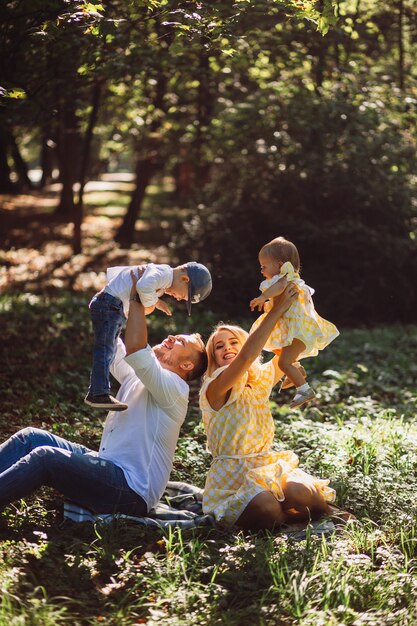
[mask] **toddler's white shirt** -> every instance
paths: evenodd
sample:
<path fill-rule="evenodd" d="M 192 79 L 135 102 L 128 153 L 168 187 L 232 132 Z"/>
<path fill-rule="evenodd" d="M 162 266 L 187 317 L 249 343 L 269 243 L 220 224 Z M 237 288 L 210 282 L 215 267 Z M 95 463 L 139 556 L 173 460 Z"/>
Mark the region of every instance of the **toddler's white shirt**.
<path fill-rule="evenodd" d="M 150 509 L 159 501 L 169 479 L 180 428 L 186 416 L 188 405 L 189 388 L 187 383 L 175 373 L 163 368 L 160 364 L 150 346 L 126 356 L 124 343 L 119 338 L 115 358 L 110 371 L 121 384 L 117 399 L 128 404 L 128 410 L 120 412 L 110 411 L 105 422 L 98 456 L 110 460 L 123 470 L 129 486 L 144 499 Z"/>
<path fill-rule="evenodd" d="M 173 270 L 168 264 L 158 264 L 148 263 L 143 274 L 138 280 L 136 284 L 136 289 L 142 303 L 145 308 L 154 306 L 161 295 L 172 285 L 173 279 Z M 116 266 L 107 269 L 107 283 L 105 291 L 122 300 L 125 314 L 127 317 L 129 306 L 129 300 L 132 283 L 130 271 L 137 271 L 137 266 Z"/>

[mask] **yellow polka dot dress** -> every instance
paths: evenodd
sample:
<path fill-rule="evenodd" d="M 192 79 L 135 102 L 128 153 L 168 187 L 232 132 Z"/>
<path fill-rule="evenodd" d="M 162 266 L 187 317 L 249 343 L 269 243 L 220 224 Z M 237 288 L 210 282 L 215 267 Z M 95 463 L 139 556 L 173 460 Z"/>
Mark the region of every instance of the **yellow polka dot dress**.
<path fill-rule="evenodd" d="M 285 262 L 279 274 L 271 279 L 263 281 L 260 286 L 261 291 L 265 291 L 269 287 L 283 277 L 297 285 L 299 292 L 298 297 L 292 304 L 290 308 L 278 321 L 265 346 L 266 350 L 273 351 L 292 344 L 294 339 L 299 339 L 306 345 L 305 349 L 300 355 L 298 359 L 315 356 L 340 334 L 335 325 L 319 316 L 315 310 L 311 295 L 313 292 L 300 277 L 290 262 Z M 254 331 L 271 308 L 273 302 L 267 301 L 264 306 L 264 312 L 252 325 L 250 332 Z"/>
<path fill-rule="evenodd" d="M 247 384 L 248 373 L 233 387 L 229 398 L 223 407 L 217 411 L 211 408 L 206 396 L 208 386 L 227 366 L 217 369 L 212 376 L 205 379 L 200 392 L 200 402 L 207 439 L 207 447 L 213 456 L 213 460 L 206 481 L 203 498 L 204 513 L 213 513 L 218 523 L 229 526 L 233 525 L 251 500 L 261 491 L 271 491 L 279 501 L 284 500 L 283 486 L 290 475 L 300 477 L 319 488 L 327 501 L 333 502 L 335 498 L 335 491 L 327 486 L 330 481 L 315 478 L 298 468 L 298 457 L 293 451 L 276 451 L 271 449 L 274 437 L 274 424 L 269 406 L 269 397 L 274 381 L 274 364 L 270 362 L 261 366 L 259 376 L 255 383 Z"/>

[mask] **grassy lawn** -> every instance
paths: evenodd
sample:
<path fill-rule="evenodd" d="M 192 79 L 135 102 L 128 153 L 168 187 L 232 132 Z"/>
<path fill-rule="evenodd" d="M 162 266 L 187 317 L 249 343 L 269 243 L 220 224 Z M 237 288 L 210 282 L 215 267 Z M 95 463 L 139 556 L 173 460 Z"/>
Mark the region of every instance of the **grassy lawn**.
<path fill-rule="evenodd" d="M 305 362 L 309 377 L 318 394 L 318 403 L 303 410 L 289 411 L 290 392 L 272 395 L 277 446 L 297 451 L 303 468 L 330 479 L 338 494 L 337 503 L 355 512 L 360 522 L 342 529 L 327 541 L 308 534 L 305 541 L 297 542 L 279 534 L 255 534 L 204 529 L 184 532 L 164 532 L 123 522 L 107 525 L 75 524 L 62 519 L 62 499 L 48 488 L 3 510 L 0 520 L 0 626 L 105 624 L 115 626 L 142 624 L 181 625 L 258 625 L 348 626 L 415 625 L 417 621 L 417 429 L 416 419 L 417 389 L 417 327 L 399 327 L 347 330 L 319 357 Z M 34 425 L 97 448 L 104 417 L 90 412 L 82 402 L 88 381 L 91 338 L 86 296 L 64 292 L 50 299 L 44 295 L 0 296 L 2 351 L 0 362 L 1 399 L 0 440 L 25 426 Z M 178 448 L 172 477 L 202 486 L 209 461 L 198 410 L 197 389 L 193 387 L 191 404 Z M 206 338 L 215 320 L 211 314 L 195 312 L 191 323 L 182 312 L 171 320 L 156 315 L 152 320 L 151 343 L 177 328 L 177 332 L 199 329 Z"/>

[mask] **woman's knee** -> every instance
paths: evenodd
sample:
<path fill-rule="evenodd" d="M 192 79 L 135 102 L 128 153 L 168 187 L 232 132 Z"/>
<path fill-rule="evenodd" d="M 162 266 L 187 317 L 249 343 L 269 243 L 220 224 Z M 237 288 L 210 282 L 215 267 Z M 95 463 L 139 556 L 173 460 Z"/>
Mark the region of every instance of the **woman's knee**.
<path fill-rule="evenodd" d="M 285 500 L 283 504 L 285 510 L 292 508 L 299 511 L 308 510 L 310 517 L 317 518 L 328 513 L 328 506 L 321 491 L 312 483 L 288 480 L 284 490 Z"/>
<path fill-rule="evenodd" d="M 315 485 L 300 481 L 294 480 L 288 480 L 284 489 L 285 502 L 291 507 L 303 506 L 305 507 L 314 508 L 320 504 L 323 500 L 323 497 Z"/>
<path fill-rule="evenodd" d="M 239 527 L 251 530 L 268 529 L 272 530 L 274 527 L 284 523 L 285 519 L 281 504 L 271 492 L 264 491 L 255 496 L 245 509 L 236 522 Z"/>

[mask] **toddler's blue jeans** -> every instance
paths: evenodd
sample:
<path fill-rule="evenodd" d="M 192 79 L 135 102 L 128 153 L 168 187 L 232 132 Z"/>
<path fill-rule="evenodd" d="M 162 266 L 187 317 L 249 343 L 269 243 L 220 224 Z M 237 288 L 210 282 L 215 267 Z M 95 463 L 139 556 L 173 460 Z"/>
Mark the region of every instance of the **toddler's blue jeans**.
<path fill-rule="evenodd" d="M 110 381 L 109 374 L 110 366 L 115 356 L 117 341 L 126 320 L 123 309 L 123 304 L 121 300 L 105 292 L 100 292 L 94 296 L 89 305 L 94 333 L 93 356 L 93 361 L 90 381 L 89 394 L 96 395 L 104 395 L 110 393 Z"/>
<path fill-rule="evenodd" d="M 67 498 L 88 509 L 98 513 L 120 513 L 136 516 L 146 515 L 147 506 L 144 500 L 134 491 L 128 485 L 122 469 L 110 461 L 99 457 L 97 453 L 80 444 L 73 443 L 40 429 L 25 428 L 12 436 L 0 446 L 0 507 L 27 496 L 43 485 L 53 487 Z"/>

